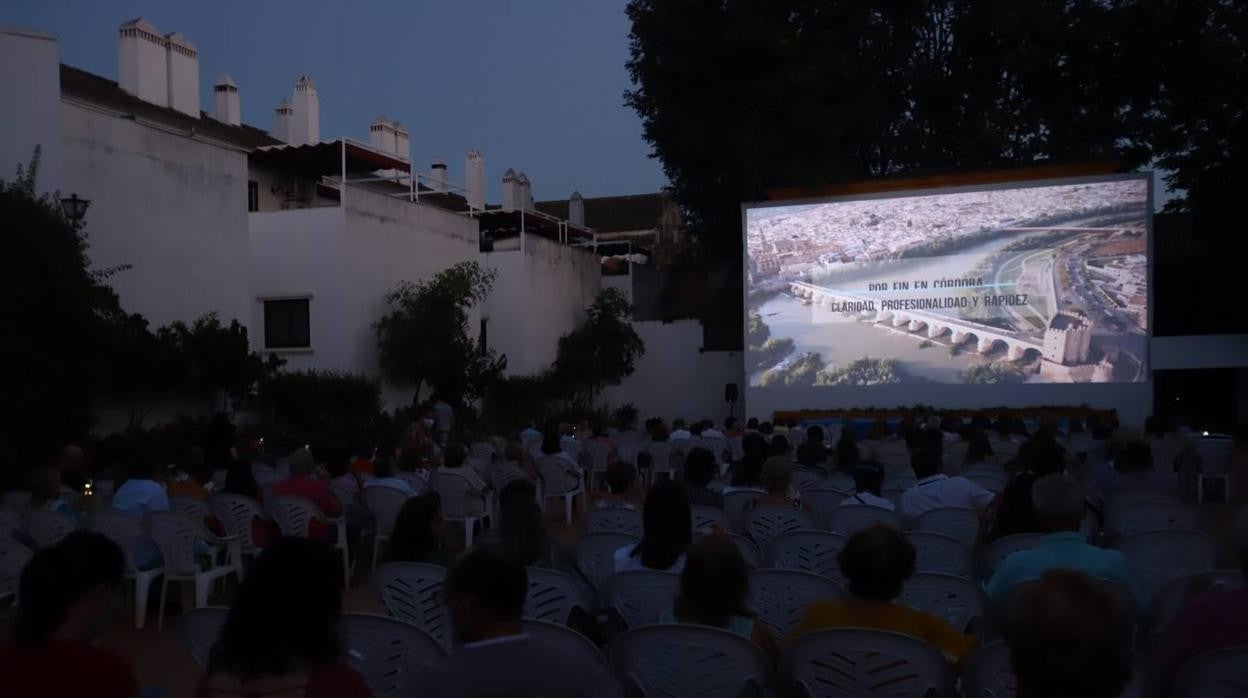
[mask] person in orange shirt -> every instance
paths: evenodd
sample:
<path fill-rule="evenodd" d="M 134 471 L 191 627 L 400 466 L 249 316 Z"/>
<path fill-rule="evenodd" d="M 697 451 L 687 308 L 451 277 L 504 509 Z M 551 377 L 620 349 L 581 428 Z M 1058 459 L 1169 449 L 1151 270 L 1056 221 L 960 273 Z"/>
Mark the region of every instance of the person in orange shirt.
<path fill-rule="evenodd" d="M 920 639 L 934 646 L 952 661 L 958 662 L 974 648 L 976 639 L 962 633 L 937 616 L 892 603 L 902 590 L 905 582 L 915 572 L 916 550 L 900 530 L 879 523 L 853 535 L 838 556 L 838 564 L 843 575 L 848 581 L 849 598 L 827 600 L 810 604 L 805 615 L 791 631 L 787 639 L 790 643 L 802 635 L 814 631 L 846 627 L 868 628 L 903 633 Z"/>

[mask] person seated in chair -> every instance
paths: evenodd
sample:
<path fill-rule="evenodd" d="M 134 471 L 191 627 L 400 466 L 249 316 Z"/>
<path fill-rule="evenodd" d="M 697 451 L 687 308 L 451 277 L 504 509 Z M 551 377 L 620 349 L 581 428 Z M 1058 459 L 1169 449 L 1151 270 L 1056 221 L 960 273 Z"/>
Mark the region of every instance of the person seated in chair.
<path fill-rule="evenodd" d="M 709 506 L 722 509 L 724 505 L 723 493 L 709 490 L 710 484 L 716 475 L 716 464 L 714 455 L 709 450 L 702 448 L 693 448 L 687 455 L 684 462 L 684 481 L 685 491 L 692 506 Z"/>
<path fill-rule="evenodd" d="M 880 495 L 884 477 L 884 469 L 876 462 L 862 462 L 857 464 L 853 471 L 856 493 L 846 498 L 840 502 L 839 506 L 847 506 L 864 505 L 873 506 L 895 512 L 895 503 Z"/>
<path fill-rule="evenodd" d="M 615 508 L 638 509 L 643 495 L 637 488 L 637 471 L 631 464 L 623 461 L 615 461 L 608 466 L 603 477 L 607 487 L 606 491 L 596 493 L 594 504 L 595 508 Z"/>
<path fill-rule="evenodd" d="M 614 572 L 650 569 L 682 572 L 685 562 L 685 552 L 692 539 L 691 512 L 688 498 L 680 486 L 669 480 L 662 480 L 651 487 L 645 501 L 643 513 L 643 537 L 639 543 L 618 548 L 614 555 Z"/>
<path fill-rule="evenodd" d="M 754 507 L 777 507 L 801 509 L 808 512 L 811 510 L 798 498 L 792 495 L 792 465 L 787 457 L 777 455 L 769 458 L 765 461 L 760 479 L 760 482 L 766 493 L 755 501 Z"/>
<path fill-rule="evenodd" d="M 976 509 L 984 516 L 996 496 L 992 492 L 965 478 L 958 476 L 950 477 L 942 472 L 942 458 L 939 450 L 930 446 L 925 446 L 918 449 L 911 458 L 911 463 L 917 482 L 902 494 L 899 508 L 902 515 L 912 520 L 933 509 L 952 507 Z"/>

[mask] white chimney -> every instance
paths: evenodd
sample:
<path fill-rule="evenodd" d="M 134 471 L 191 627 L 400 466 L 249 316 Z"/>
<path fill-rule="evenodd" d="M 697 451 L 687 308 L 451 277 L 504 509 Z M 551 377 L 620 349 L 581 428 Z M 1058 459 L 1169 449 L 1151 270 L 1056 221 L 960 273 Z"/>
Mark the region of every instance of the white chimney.
<path fill-rule="evenodd" d="M 236 126 L 241 125 L 241 108 L 239 91 L 237 86 L 230 76 L 224 74 L 215 82 L 213 90 L 213 118 L 220 122 Z"/>
<path fill-rule="evenodd" d="M 305 74 L 297 80 L 294 87 L 293 106 L 293 116 L 290 135 L 292 144 L 314 144 L 320 142 L 319 125 L 319 102 L 315 85 Z"/>
<path fill-rule="evenodd" d="M 410 136 L 408 130 L 401 122 L 395 121 L 393 124 L 395 135 L 395 148 L 394 153 L 400 158 L 410 161 L 411 157 L 410 152 Z"/>
<path fill-rule="evenodd" d="M 375 149 L 387 154 L 395 154 L 395 128 L 393 124 L 386 119 L 383 115 L 380 115 L 373 120 L 370 126 L 370 145 Z"/>
<path fill-rule="evenodd" d="M 569 198 L 568 221 L 571 224 L 583 228 L 585 227 L 585 218 L 584 201 L 582 196 L 579 192 L 574 191 Z"/>
<path fill-rule="evenodd" d="M 468 204 L 471 208 L 480 210 L 484 209 L 485 169 L 483 155 L 478 151 L 473 149 L 468 151 L 465 160 L 465 176 L 466 198 Z"/>
<path fill-rule="evenodd" d="M 449 183 L 448 172 L 446 163 L 442 160 L 438 159 L 431 164 L 431 178 L 433 188 L 437 191 L 447 191 Z"/>
<path fill-rule="evenodd" d="M 518 184 L 518 207 L 530 210 L 534 209 L 531 188 L 531 183 L 526 174 L 521 173 L 517 176 Z"/>
<path fill-rule="evenodd" d="M 506 211 L 513 211 L 521 208 L 521 191 L 517 175 L 510 167 L 504 174 L 502 180 L 502 208 Z"/>
<path fill-rule="evenodd" d="M 271 135 L 276 139 L 284 143 L 295 143 L 292 139 L 293 117 L 293 109 L 288 99 L 283 99 L 275 110 L 275 116 L 274 127 Z"/>
<path fill-rule="evenodd" d="M 166 40 L 155 27 L 142 18 L 137 18 L 121 25 L 119 29 L 118 56 L 118 83 L 122 90 L 147 102 L 161 106 L 169 106 L 169 88 Z"/>
<path fill-rule="evenodd" d="M 178 111 L 196 118 L 200 117 L 199 67 L 197 50 L 185 35 L 175 32 L 166 36 L 168 92 L 169 106 Z"/>

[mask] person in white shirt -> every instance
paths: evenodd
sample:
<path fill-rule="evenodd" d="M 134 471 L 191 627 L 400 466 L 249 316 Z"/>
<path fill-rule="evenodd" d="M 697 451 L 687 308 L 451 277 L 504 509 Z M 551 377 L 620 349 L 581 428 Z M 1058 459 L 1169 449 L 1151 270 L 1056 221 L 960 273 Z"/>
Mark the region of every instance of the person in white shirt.
<path fill-rule="evenodd" d="M 393 459 L 388 456 L 378 456 L 374 463 L 374 473 L 373 478 L 364 483 L 363 488 L 366 489 L 374 487 L 389 487 L 402 492 L 408 497 L 414 497 L 418 494 L 408 481 L 398 477 Z"/>
<path fill-rule="evenodd" d="M 708 438 L 721 439 L 725 438 L 725 433 L 715 428 L 714 423 L 708 419 L 703 421 L 703 429 L 701 434 L 703 438 Z"/>
<path fill-rule="evenodd" d="M 853 472 L 853 477 L 857 493 L 842 500 L 839 506 L 847 506 L 864 505 L 873 506 L 895 512 L 895 503 L 881 496 L 881 492 L 884 476 L 884 470 L 879 464 L 872 462 L 863 462 L 856 465 Z"/>
<path fill-rule="evenodd" d="M 620 547 L 614 554 L 614 572 L 649 569 L 664 570 L 679 573 L 683 571 L 686 551 L 692 540 L 691 515 L 689 500 L 683 489 L 672 480 L 661 480 L 650 489 L 645 501 L 643 513 L 643 537 L 639 544 Z"/>
<path fill-rule="evenodd" d="M 687 427 L 685 420 L 678 418 L 673 421 L 673 428 L 668 437 L 669 441 L 686 440 L 692 438 L 692 433 Z"/>
<path fill-rule="evenodd" d="M 967 479 L 959 476 L 951 477 L 941 473 L 942 459 L 938 450 L 925 446 L 912 455 L 911 465 L 918 482 L 902 494 L 900 502 L 900 513 L 909 519 L 913 519 L 932 509 L 951 507 L 970 508 L 985 512 L 995 498 L 995 494 Z"/>
<path fill-rule="evenodd" d="M 454 411 L 451 405 L 445 401 L 444 397 L 438 396 L 432 406 L 435 422 L 435 432 L 440 443 L 445 443 L 447 437 L 452 430 L 454 425 Z"/>

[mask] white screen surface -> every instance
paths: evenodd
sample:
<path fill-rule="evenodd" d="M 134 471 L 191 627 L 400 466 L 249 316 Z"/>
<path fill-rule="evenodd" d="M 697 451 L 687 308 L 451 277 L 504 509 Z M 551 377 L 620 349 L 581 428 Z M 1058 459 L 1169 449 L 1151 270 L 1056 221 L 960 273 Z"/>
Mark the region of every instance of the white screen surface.
<path fill-rule="evenodd" d="M 1149 211 L 1148 177 L 1118 178 L 1097 181 L 901 193 L 879 197 L 745 207 L 746 285 L 745 377 L 750 388 L 813 388 L 843 386 L 882 386 L 933 385 L 1013 385 L 1147 382 Z"/>

